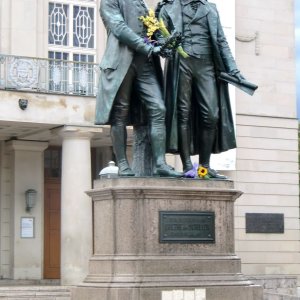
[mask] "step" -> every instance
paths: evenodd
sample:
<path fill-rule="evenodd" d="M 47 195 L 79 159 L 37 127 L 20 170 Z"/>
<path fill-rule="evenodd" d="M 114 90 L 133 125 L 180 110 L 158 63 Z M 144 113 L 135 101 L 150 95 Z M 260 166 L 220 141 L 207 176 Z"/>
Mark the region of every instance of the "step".
<path fill-rule="evenodd" d="M 3 285 L 0 289 L 0 299 L 7 299 L 12 300 L 21 299 L 26 300 L 24 299 L 37 300 L 71 300 L 71 291 L 69 287 L 59 286 L 7 286 L 3 287 Z"/>
<path fill-rule="evenodd" d="M 255 276 L 247 276 L 249 280 L 258 285 L 260 285 L 264 288 L 264 292 L 266 292 L 274 294 L 281 294 L 285 295 L 296 296 L 297 294 L 297 277 L 295 276 L 277 275 L 259 275 Z"/>
<path fill-rule="evenodd" d="M 297 295 L 281 294 L 269 292 L 264 292 L 264 300 L 300 300 L 300 297 L 296 296 Z"/>
<path fill-rule="evenodd" d="M 0 287 L 3 286 L 50 286 L 60 286 L 60 280 L 58 279 L 41 279 L 33 280 L 35 279 L 28 280 L 24 280 L 6 279 L 0 279 Z"/>

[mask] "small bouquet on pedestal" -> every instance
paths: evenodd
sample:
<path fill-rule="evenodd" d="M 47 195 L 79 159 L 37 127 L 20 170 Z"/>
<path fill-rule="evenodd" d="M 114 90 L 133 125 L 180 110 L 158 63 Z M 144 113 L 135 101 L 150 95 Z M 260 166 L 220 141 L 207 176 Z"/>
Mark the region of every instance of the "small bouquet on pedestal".
<path fill-rule="evenodd" d="M 187 178 L 195 178 L 206 179 L 210 179 L 210 176 L 208 174 L 208 169 L 202 166 L 199 166 L 199 164 L 195 163 L 193 164 L 193 168 L 185 173 L 184 176 Z"/>

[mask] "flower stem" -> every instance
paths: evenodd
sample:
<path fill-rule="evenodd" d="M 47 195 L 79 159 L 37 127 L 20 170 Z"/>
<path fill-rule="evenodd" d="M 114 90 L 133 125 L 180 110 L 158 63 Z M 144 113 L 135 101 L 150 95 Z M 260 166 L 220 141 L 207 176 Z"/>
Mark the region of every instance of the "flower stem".
<path fill-rule="evenodd" d="M 170 36 L 170 34 L 163 21 L 163 19 L 159 19 L 159 29 L 163 37 L 166 38 Z M 190 56 L 183 50 L 182 46 L 178 46 L 177 48 L 177 52 L 184 58 L 186 58 Z"/>

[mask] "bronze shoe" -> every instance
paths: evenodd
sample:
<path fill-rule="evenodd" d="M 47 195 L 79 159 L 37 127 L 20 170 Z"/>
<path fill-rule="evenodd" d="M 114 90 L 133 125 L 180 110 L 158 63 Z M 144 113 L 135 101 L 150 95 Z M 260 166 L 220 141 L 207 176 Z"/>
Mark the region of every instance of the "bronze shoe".
<path fill-rule="evenodd" d="M 161 164 L 163 165 L 156 166 L 155 171 L 153 173 L 154 176 L 167 177 L 174 177 L 176 178 L 184 176 L 182 172 L 178 172 L 173 168 L 170 166 L 166 164 Z"/>
<path fill-rule="evenodd" d="M 210 168 L 207 169 L 208 171 L 207 175 L 211 178 L 214 179 L 220 179 L 224 180 L 228 179 L 228 177 L 224 175 L 220 174 L 215 170 Z"/>
<path fill-rule="evenodd" d="M 123 160 L 125 161 L 122 161 L 118 164 L 119 170 L 118 172 L 119 176 L 135 176 L 135 174 L 130 167 L 127 161 Z"/>

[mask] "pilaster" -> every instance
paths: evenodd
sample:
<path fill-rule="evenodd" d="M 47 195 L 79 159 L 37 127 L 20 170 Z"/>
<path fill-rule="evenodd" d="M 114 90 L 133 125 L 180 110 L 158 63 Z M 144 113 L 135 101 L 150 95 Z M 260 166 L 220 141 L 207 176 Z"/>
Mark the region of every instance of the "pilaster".
<path fill-rule="evenodd" d="M 43 253 L 43 216 L 44 190 L 43 169 L 44 160 L 43 152 L 48 146 L 48 142 L 40 142 L 15 140 L 6 143 L 7 150 L 12 152 L 11 181 L 11 203 L 10 207 L 11 225 L 10 230 L 11 234 L 12 272 L 13 279 L 28 279 L 28 273 L 31 279 L 42 279 Z M 21 219 L 24 218 L 32 218 L 33 222 L 33 237 L 21 237 Z M 36 204 L 30 212 L 26 211 L 25 192 L 29 189 L 34 189 L 37 193 Z"/>

